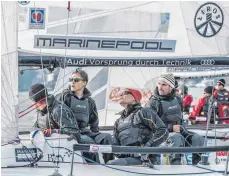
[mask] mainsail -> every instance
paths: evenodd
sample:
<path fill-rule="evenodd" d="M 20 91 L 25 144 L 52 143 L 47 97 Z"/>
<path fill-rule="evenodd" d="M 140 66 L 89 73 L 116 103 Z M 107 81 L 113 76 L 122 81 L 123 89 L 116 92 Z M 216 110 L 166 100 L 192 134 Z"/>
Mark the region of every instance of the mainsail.
<path fill-rule="evenodd" d="M 149 57 L 174 58 L 179 60 L 179 57 L 194 57 L 204 56 L 212 58 L 215 56 L 223 56 L 228 57 L 229 43 L 229 10 L 227 2 L 208 3 L 200 2 L 101 2 L 97 2 L 92 4 L 88 2 L 71 2 L 71 12 L 66 11 L 67 2 L 59 2 L 54 4 L 50 2 L 35 2 L 30 4 L 26 7 L 33 8 L 45 8 L 46 12 L 46 20 L 44 29 L 29 29 L 25 27 L 29 23 L 28 19 L 19 22 L 19 27 L 23 28 L 19 32 L 19 45 L 22 50 L 22 56 L 31 53 L 35 53 L 29 55 L 46 55 L 53 56 L 57 55 L 74 57 L 127 57 L 140 59 L 144 57 Z M 167 72 L 166 68 L 146 68 L 141 67 L 137 68 L 119 67 L 94 67 L 90 68 L 83 68 L 88 72 L 90 80 L 87 87 L 92 91 L 92 95 L 96 102 L 98 107 L 100 118 L 100 125 L 113 125 L 115 118 L 114 114 L 122 108 L 115 102 L 117 90 L 129 87 L 136 88 L 142 90 L 144 97 L 149 97 L 149 90 L 155 86 L 154 80 L 161 74 Z M 107 49 L 102 51 L 101 50 L 80 48 L 76 50 L 66 47 L 61 48 L 60 43 L 55 50 L 55 44 L 52 44 L 52 50 L 48 43 L 43 46 L 36 46 L 35 35 L 37 37 L 41 36 L 72 37 L 109 37 L 112 39 L 120 38 L 127 39 L 125 38 L 143 39 L 176 40 L 175 51 L 171 52 L 117 51 Z M 55 88 L 54 93 L 59 93 L 68 86 L 68 79 L 71 73 L 76 68 L 68 67 L 64 69 L 60 69 L 60 71 Z M 217 19 L 213 19 L 209 12 L 208 19 L 202 13 L 208 13 L 206 7 L 209 7 L 216 13 Z M 199 26 L 201 20 L 214 20 L 210 23 L 202 28 Z M 202 72 L 194 73 L 188 71 L 187 76 L 202 74 Z M 217 71 L 212 71 L 207 74 L 217 74 Z M 211 37 L 207 36 L 217 33 L 218 34 Z M 176 76 L 184 76 L 182 72 Z"/>
<path fill-rule="evenodd" d="M 1 142 L 6 143 L 16 139 L 18 135 L 17 116 L 16 118 L 18 103 L 18 54 L 17 47 L 18 49 L 17 27 L 17 22 L 18 18 L 17 14 L 17 10 L 18 2 L 1 2 L 1 9 L 2 13 L 1 18 L 2 23 L 1 28 L 1 37 L 2 35 L 1 49 L 1 103 Z"/>

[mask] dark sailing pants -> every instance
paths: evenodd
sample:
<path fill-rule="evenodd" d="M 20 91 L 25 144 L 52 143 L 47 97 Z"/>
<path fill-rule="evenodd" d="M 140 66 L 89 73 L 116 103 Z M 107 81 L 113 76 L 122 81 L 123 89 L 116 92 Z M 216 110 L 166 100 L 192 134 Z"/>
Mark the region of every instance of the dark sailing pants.
<path fill-rule="evenodd" d="M 183 147 L 185 146 L 185 142 L 184 137 L 179 133 L 173 132 L 169 134 L 169 139 L 168 137 L 167 143 L 168 143 L 170 147 Z M 169 161 L 171 165 L 179 165 L 181 164 L 181 160 L 182 154 L 169 154 Z"/>
<path fill-rule="evenodd" d="M 192 146 L 195 147 L 199 147 L 204 146 L 204 138 L 198 134 L 197 133 L 193 133 L 190 137 L 187 137 L 185 145 L 188 147 Z M 192 164 L 194 165 L 198 164 L 201 159 L 201 153 L 193 153 L 192 156 Z"/>
<path fill-rule="evenodd" d="M 84 157 L 94 161 L 97 162 L 99 162 L 99 159 L 98 154 L 87 152 L 82 152 L 82 156 L 84 156 Z M 80 141 L 77 141 L 81 144 L 95 144 L 95 141 L 93 139 L 86 135 L 81 135 L 81 137 Z M 88 163 L 93 163 L 93 162 L 86 159 L 84 160 Z"/>
<path fill-rule="evenodd" d="M 121 158 L 113 160 L 111 160 L 108 162 L 106 163 L 109 165 L 141 165 L 142 163 L 141 159 L 140 158 L 140 157 L 127 157 L 125 158 Z"/>
<path fill-rule="evenodd" d="M 112 145 L 112 138 L 111 134 L 105 133 L 100 133 L 98 134 L 90 137 L 86 135 L 82 135 L 81 138 L 81 142 L 79 143 L 89 144 L 93 144 L 108 145 Z M 103 158 L 105 163 L 106 163 L 110 160 L 113 160 L 114 159 L 114 155 L 112 154 L 107 153 L 103 153 Z M 98 162 L 99 162 L 99 159 L 97 154 L 96 156 L 96 160 L 94 159 L 92 159 Z M 95 156 L 92 156 L 92 158 L 93 157 Z M 94 155 L 96 154 L 94 154 L 93 154 Z"/>

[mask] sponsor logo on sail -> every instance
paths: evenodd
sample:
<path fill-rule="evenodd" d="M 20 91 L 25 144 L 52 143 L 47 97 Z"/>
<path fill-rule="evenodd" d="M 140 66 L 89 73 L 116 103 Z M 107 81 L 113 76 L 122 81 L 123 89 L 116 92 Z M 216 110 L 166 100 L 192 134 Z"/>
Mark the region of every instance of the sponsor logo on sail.
<path fill-rule="evenodd" d="M 32 29 L 44 29 L 45 27 L 45 9 L 43 8 L 30 8 L 29 15 L 30 13 L 29 28 Z"/>
<path fill-rule="evenodd" d="M 221 29 L 223 25 L 224 19 L 223 11 L 222 10 L 217 4 L 210 2 L 208 3 L 206 3 L 200 6 L 195 15 L 194 22 L 194 24 L 195 28 L 199 35 L 203 36 L 204 37 L 212 37 L 216 35 Z"/>
<path fill-rule="evenodd" d="M 90 37 L 78 36 L 80 37 L 71 36 L 65 37 L 67 36 L 59 36 L 39 35 L 35 35 L 34 38 L 34 46 L 35 48 L 58 49 L 67 49 L 80 50 L 78 49 L 85 50 L 102 50 L 125 51 L 130 51 L 153 52 L 174 52 L 175 50 L 176 40 L 169 40 L 147 39 L 140 39 L 116 38 L 94 37 Z"/>
<path fill-rule="evenodd" d="M 215 64 L 215 60 L 213 59 L 203 59 L 205 60 L 201 60 L 200 63 L 202 65 L 207 65 L 205 66 L 214 65 Z"/>

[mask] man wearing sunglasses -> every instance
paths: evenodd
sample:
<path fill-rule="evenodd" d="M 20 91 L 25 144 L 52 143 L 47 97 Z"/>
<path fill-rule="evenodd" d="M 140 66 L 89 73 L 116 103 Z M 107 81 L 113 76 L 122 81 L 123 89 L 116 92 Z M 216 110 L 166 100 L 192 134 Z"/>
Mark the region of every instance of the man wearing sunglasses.
<path fill-rule="evenodd" d="M 171 74 L 164 74 L 158 79 L 158 83 L 156 88 L 147 105 L 145 105 L 153 109 L 166 125 L 170 133 L 170 137 L 167 141 L 171 147 L 184 147 L 185 145 L 189 146 L 191 145 L 196 147 L 199 146 L 203 146 L 204 142 L 203 137 L 195 133 L 190 132 L 185 129 L 183 125 L 183 102 L 180 96 L 176 95 L 175 88 L 175 77 Z M 181 165 L 181 160 L 182 154 L 169 154 L 169 160 L 170 164 L 175 165 Z M 192 164 L 196 164 L 200 161 L 201 157 L 197 154 L 192 154 Z"/>
<path fill-rule="evenodd" d="M 29 90 L 29 96 L 38 112 L 37 120 L 35 125 L 36 127 L 41 129 L 46 137 L 50 136 L 54 133 L 66 134 L 70 136 L 79 140 L 80 138 L 79 128 L 75 119 L 73 113 L 70 108 L 55 99 L 53 95 L 48 95 L 47 88 L 42 84 L 37 83 L 31 86 Z"/>
<path fill-rule="evenodd" d="M 224 79 L 221 79 L 217 81 L 217 86 L 215 91 L 214 94 L 215 99 L 217 100 L 219 113 L 219 117 L 225 117 L 229 116 L 229 94 L 228 90 L 227 90 L 224 88 L 225 84 L 226 83 Z M 229 125 L 229 120 L 225 120 L 227 121 L 220 121 L 220 123 L 228 123 Z"/>
<path fill-rule="evenodd" d="M 153 110 L 149 108 L 141 106 L 140 101 L 142 97 L 141 93 L 137 90 L 131 89 L 126 89 L 121 95 L 120 101 L 120 105 L 126 109 L 117 114 L 121 116 L 121 117 L 115 121 L 113 136 L 114 140 L 114 145 L 125 146 L 129 146 L 156 147 L 165 141 L 168 137 L 168 132 L 165 125 Z M 119 159 L 110 161 L 106 164 L 117 165 L 139 165 L 146 161 L 146 160 L 150 159 L 153 164 L 160 164 L 160 158 L 150 155 L 151 156 L 137 154 L 133 155 L 128 155 L 123 154 L 119 155 L 116 155 Z"/>
<path fill-rule="evenodd" d="M 106 133 L 101 133 L 99 130 L 99 119 L 96 106 L 95 101 L 90 97 L 91 95 L 90 91 L 86 88 L 88 81 L 88 77 L 87 73 L 83 70 L 79 69 L 76 69 L 72 74 L 70 79 L 69 80 L 70 86 L 69 84 L 69 89 L 65 90 L 64 91 L 64 92 L 56 96 L 58 100 L 63 101 L 69 107 L 70 107 L 74 114 L 75 119 L 77 120 L 80 131 L 83 136 L 81 136 L 81 143 L 86 143 L 106 145 L 111 145 L 112 143 L 112 137 L 110 134 Z M 113 154 L 103 154 L 103 158 L 105 163 L 113 159 Z"/>

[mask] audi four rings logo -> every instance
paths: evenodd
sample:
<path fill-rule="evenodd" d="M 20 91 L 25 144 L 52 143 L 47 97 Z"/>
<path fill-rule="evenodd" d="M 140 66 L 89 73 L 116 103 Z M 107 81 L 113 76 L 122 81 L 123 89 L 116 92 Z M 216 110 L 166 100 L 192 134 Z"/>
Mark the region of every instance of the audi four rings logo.
<path fill-rule="evenodd" d="M 201 60 L 200 63 L 202 65 L 214 65 L 215 64 L 215 60 L 211 59 L 204 59 L 206 60 Z"/>

